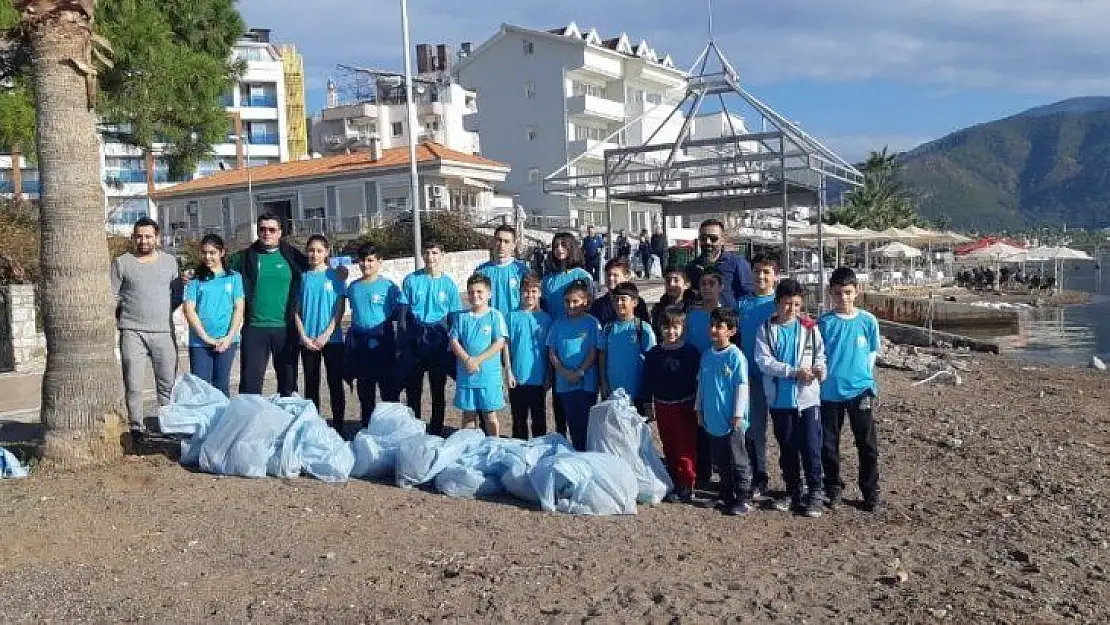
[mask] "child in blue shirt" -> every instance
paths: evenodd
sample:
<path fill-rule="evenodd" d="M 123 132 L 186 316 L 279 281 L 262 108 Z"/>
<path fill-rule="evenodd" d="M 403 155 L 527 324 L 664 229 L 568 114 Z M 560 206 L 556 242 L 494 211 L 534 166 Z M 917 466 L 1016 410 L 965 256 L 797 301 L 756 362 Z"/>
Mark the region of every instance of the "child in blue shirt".
<path fill-rule="evenodd" d="M 748 383 L 747 364 L 741 350 L 731 342 L 738 328 L 738 317 L 734 309 L 716 307 L 710 315 L 711 347 L 701 356 L 696 404 L 699 424 L 708 437 L 712 459 L 721 477 L 720 495 L 722 513 L 732 516 L 742 516 L 750 511 L 751 474 L 744 443 L 748 397 Z"/>
<path fill-rule="evenodd" d="M 762 384 L 780 451 L 780 462 L 788 497 L 775 502 L 774 507 L 781 511 L 800 510 L 808 517 L 815 518 L 821 516 L 823 506 L 821 454 L 822 430 L 820 411 L 820 384 L 825 372 L 825 356 L 820 332 L 812 320 L 802 316 L 804 307 L 804 289 L 795 279 L 786 278 L 777 285 L 775 294 L 776 312 L 758 331 L 756 345 L 756 363 L 763 377 Z M 804 498 L 800 472 L 803 467 L 808 496 Z"/>
<path fill-rule="evenodd" d="M 493 237 L 493 248 L 494 260 L 484 263 L 477 268 L 476 272 L 489 278 L 491 285 L 490 306 L 500 312 L 506 318 L 520 307 L 521 282 L 529 273 L 529 266 L 515 258 L 516 244 L 516 231 L 511 225 L 503 224 L 495 229 Z"/>
<path fill-rule="evenodd" d="M 512 419 L 512 437 L 521 440 L 545 435 L 547 431 L 545 404 L 546 392 L 552 383 L 547 351 L 547 335 L 552 322 L 550 315 L 539 309 L 541 286 L 540 280 L 533 276 L 526 276 L 521 283 L 521 309 L 510 313 L 508 320 L 508 348 L 505 352 L 505 368 Z"/>
<path fill-rule="evenodd" d="M 347 288 L 347 301 L 352 313 L 346 344 L 347 376 L 355 378 L 360 406 L 360 414 L 363 429 L 368 426 L 376 404 L 376 393 L 380 392 L 382 401 L 399 402 L 400 386 L 396 371 L 397 339 L 394 325 L 400 312 L 402 294 L 397 285 L 381 274 L 383 256 L 376 246 L 364 243 L 357 252 L 357 260 L 362 275 Z"/>
<path fill-rule="evenodd" d="M 492 287 L 486 275 L 476 274 L 467 279 L 467 292 L 471 307 L 469 311 L 457 313 L 450 329 L 450 346 L 456 357 L 457 364 L 455 406 L 463 412 L 462 428 L 476 427 L 480 422 L 485 424 L 485 432 L 491 436 L 500 436 L 500 427 L 496 412 L 504 407 L 501 360 L 500 356 L 508 334 L 504 318 L 499 311 L 488 306 Z"/>
<path fill-rule="evenodd" d="M 842 426 L 847 415 L 859 455 L 859 487 L 863 498 L 862 509 L 873 512 L 880 506 L 877 438 L 873 410 L 877 387 L 874 375 L 874 363 L 881 346 L 878 322 L 872 314 L 854 306 L 859 286 L 855 273 L 849 268 L 841 267 L 832 272 L 829 288 L 834 308 L 819 319 L 820 332 L 825 341 L 828 373 L 821 386 L 821 407 L 823 430 L 822 460 L 826 493 L 830 508 L 835 508 L 839 503 L 844 485 L 840 478 L 839 442 Z"/>
<path fill-rule="evenodd" d="M 245 297 L 241 275 L 227 268 L 225 243 L 222 238 L 210 233 L 201 240 L 201 265 L 196 271 L 195 278 L 188 283 L 184 293 L 184 314 L 189 326 L 189 356 L 191 373 L 211 384 L 225 395 L 229 395 L 230 374 L 240 340 L 239 332 L 243 324 Z"/>
<path fill-rule="evenodd" d="M 595 364 L 600 327 L 595 319 L 586 312 L 589 300 L 589 288 L 584 281 L 576 281 L 565 288 L 564 305 L 566 317 L 554 321 L 549 331 L 547 341 L 549 360 L 555 371 L 555 395 L 562 408 L 571 441 L 577 451 L 585 451 L 589 412 L 595 401 L 598 387 L 598 373 Z"/>
<path fill-rule="evenodd" d="M 776 261 L 770 256 L 757 255 L 752 261 L 755 292 L 742 297 L 737 304 L 740 321 L 740 344 L 749 366 L 750 394 L 749 426 L 746 435 L 746 446 L 753 475 L 753 500 L 762 500 L 768 488 L 768 474 L 766 456 L 766 433 L 769 414 L 762 386 L 762 377 L 755 362 L 756 333 L 775 312 L 775 286 L 778 278 Z"/>
<path fill-rule="evenodd" d="M 636 286 L 631 282 L 621 282 L 611 292 L 611 297 L 616 313 L 616 319 L 603 327 L 598 347 L 601 395 L 605 399 L 618 389 L 624 389 L 642 415 L 646 412 L 642 399 L 642 385 L 644 357 L 656 344 L 654 332 L 649 323 L 636 315 L 637 306 L 642 302 Z"/>
<path fill-rule="evenodd" d="M 542 286 L 543 307 L 555 320 L 566 318 L 566 313 L 564 305 L 566 289 L 573 283 L 581 282 L 585 285 L 588 301 L 592 299 L 596 293 L 594 281 L 588 272 L 582 268 L 584 262 L 581 247 L 572 233 L 560 232 L 553 237 Z"/>
<path fill-rule="evenodd" d="M 314 234 L 307 241 L 305 251 L 309 268 L 302 276 L 299 296 L 294 318 L 299 337 L 305 387 L 305 398 L 311 400 L 319 411 L 321 371 L 322 364 L 326 371 L 333 427 L 342 434 L 345 415 L 344 368 L 344 343 L 341 321 L 345 311 L 344 303 L 346 286 L 336 270 L 328 268 L 329 242 L 323 235 Z"/>
<path fill-rule="evenodd" d="M 723 278 L 720 272 L 714 267 L 708 267 L 701 275 L 699 279 L 699 286 L 701 298 L 700 305 L 690 308 L 687 316 L 686 341 L 703 353 L 710 348 L 712 341 L 710 335 L 710 316 L 713 310 L 720 307 L 720 297 L 723 291 Z"/>

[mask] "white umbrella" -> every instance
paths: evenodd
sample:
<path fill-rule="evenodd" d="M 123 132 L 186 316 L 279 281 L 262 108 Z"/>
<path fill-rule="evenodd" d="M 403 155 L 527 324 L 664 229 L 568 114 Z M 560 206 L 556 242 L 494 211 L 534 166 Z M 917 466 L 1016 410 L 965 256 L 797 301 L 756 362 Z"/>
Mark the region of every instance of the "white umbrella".
<path fill-rule="evenodd" d="M 891 227 L 879 233 L 882 237 L 882 238 L 895 241 L 915 241 L 921 239 L 921 237 L 907 230 Z"/>
<path fill-rule="evenodd" d="M 1095 259 L 1085 252 L 1081 250 L 1060 246 L 1062 247 L 1040 247 L 1034 248 L 1029 251 L 1029 260 L 1044 262 L 1045 261 L 1053 261 L 1054 275 L 1059 277 L 1059 287 L 1063 289 L 1063 275 L 1062 266 L 1065 261 L 1094 261 Z"/>
<path fill-rule="evenodd" d="M 874 252 L 886 258 L 914 258 L 922 256 L 922 251 L 899 242 L 894 242 L 876 249 Z"/>
<path fill-rule="evenodd" d="M 972 251 L 961 258 L 965 260 L 988 260 L 993 262 L 994 284 L 995 291 L 999 290 L 1000 277 L 999 264 L 1003 262 L 1022 262 L 1028 259 L 1028 250 L 1000 242 L 996 242 L 991 245 Z"/>

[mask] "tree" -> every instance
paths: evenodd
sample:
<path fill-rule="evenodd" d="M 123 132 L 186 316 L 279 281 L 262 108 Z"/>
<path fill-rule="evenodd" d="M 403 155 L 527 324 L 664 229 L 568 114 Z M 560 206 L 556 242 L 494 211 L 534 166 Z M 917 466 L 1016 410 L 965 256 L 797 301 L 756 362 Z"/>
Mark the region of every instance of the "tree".
<path fill-rule="evenodd" d="M 882 230 L 892 227 L 906 227 L 915 224 L 918 220 L 915 201 L 899 178 L 900 165 L 895 154 L 890 153 L 885 146 L 880 152 L 871 152 L 866 162 L 858 165 L 864 175 L 864 185 L 853 190 L 849 193 L 844 204 L 829 212 L 833 222 L 856 228 L 869 228 L 875 230 Z"/>

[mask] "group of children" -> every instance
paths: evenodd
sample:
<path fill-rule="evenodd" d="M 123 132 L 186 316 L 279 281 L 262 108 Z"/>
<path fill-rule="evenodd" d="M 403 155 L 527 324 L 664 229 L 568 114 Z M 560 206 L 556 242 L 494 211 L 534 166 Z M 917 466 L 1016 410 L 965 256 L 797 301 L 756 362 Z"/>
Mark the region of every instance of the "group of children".
<path fill-rule="evenodd" d="M 756 500 L 769 500 L 765 430 L 772 424 L 786 494 L 770 502 L 774 508 L 815 517 L 841 501 L 839 435 L 847 416 L 860 456 L 859 485 L 865 511 L 879 506 L 876 435 L 872 410 L 876 389 L 872 366 L 880 345 L 877 321 L 854 305 L 858 285 L 851 269 L 837 268 L 829 283 L 834 309 L 815 321 L 804 313 L 804 289 L 795 279 L 778 279 L 776 262 L 763 256 L 752 261 L 757 292 L 743 297 L 734 308 L 721 306 L 722 275 L 711 267 L 701 274 L 695 295 L 682 269 L 666 270 L 664 298 L 648 313 L 626 263 L 616 258 L 605 267 L 607 292 L 598 298 L 576 237 L 565 233 L 554 236 L 542 281 L 514 258 L 516 231 L 504 225 L 495 231 L 494 257 L 465 281 L 469 307 L 464 310 L 456 286 L 440 269 L 441 246 L 429 241 L 424 250 L 425 268 L 407 276 L 401 287 L 381 275 L 383 256 L 372 244 L 357 250 L 361 276 L 348 286 L 328 265 L 327 239 L 314 235 L 306 245 L 310 268 L 303 278 L 296 319 L 305 369 L 305 396 L 318 403 L 321 359 L 327 374 L 334 424 L 341 429 L 344 412 L 343 379 L 356 381 L 364 427 L 369 422 L 378 393 L 384 401 L 398 401 L 402 388 L 418 415 L 424 373 L 428 373 L 433 403 L 430 432 L 442 432 L 445 376 L 456 377 L 455 406 L 463 412 L 463 427 L 483 427 L 491 436 L 502 433 L 497 413 L 505 408 L 506 387 L 515 439 L 547 433 L 547 391 L 552 389 L 555 426 L 579 450 L 585 450 L 589 409 L 621 389 L 648 420 L 655 420 L 676 488 L 668 500 L 701 504 L 694 488 L 708 483 L 714 465 L 720 477 L 719 508 L 728 515 L 745 515 Z M 223 275 L 218 266 L 223 251 L 212 246 L 212 275 Z M 349 305 L 352 319 L 345 338 L 340 323 Z M 225 294 L 242 296 L 233 286 Z"/>

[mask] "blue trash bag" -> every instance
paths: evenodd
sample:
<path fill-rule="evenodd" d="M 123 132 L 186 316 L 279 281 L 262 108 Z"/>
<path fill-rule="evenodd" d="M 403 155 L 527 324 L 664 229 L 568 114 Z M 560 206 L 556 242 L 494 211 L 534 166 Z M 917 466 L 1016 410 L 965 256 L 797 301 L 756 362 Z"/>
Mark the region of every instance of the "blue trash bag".
<path fill-rule="evenodd" d="M 354 455 L 350 445 L 318 415 L 314 417 L 302 416 L 291 426 L 298 429 L 296 453 L 300 461 L 302 472 L 323 481 L 333 483 L 344 482 L 348 480 L 355 462 Z"/>
<path fill-rule="evenodd" d="M 395 476 L 395 481 L 398 486 L 405 488 L 431 482 L 441 471 L 454 462 L 466 452 L 477 448 L 487 436 L 478 429 L 465 429 L 457 431 L 446 439 L 428 434 L 407 439 L 398 449 Z"/>
<path fill-rule="evenodd" d="M 280 462 L 271 460 L 281 455 L 276 452 L 296 417 L 258 395 L 240 395 L 231 400 L 222 417 L 213 424 L 200 442 L 196 460 L 200 469 L 214 474 L 250 477 L 265 477 L 270 468 L 278 475 L 288 475 L 290 469 L 281 467 Z"/>
<path fill-rule="evenodd" d="M 164 434 L 179 434 L 189 436 L 203 435 L 210 426 L 225 410 L 230 401 L 221 392 L 203 380 L 191 374 L 183 374 L 175 383 L 171 392 L 170 403 L 158 409 L 159 430 Z"/>
<path fill-rule="evenodd" d="M 416 418 L 412 410 L 404 404 L 389 402 L 383 402 L 376 405 L 368 426 L 357 434 L 351 444 L 354 455 L 354 466 L 351 472 L 351 477 L 374 478 L 391 476 L 395 470 L 397 451 L 401 444 L 407 439 L 425 434 L 426 423 Z"/>
<path fill-rule="evenodd" d="M 305 427 L 311 420 L 320 418 L 314 404 L 310 401 L 296 396 L 284 398 L 278 395 L 272 395 L 265 400 L 293 417 L 288 427 L 281 435 L 276 443 L 275 449 L 267 464 L 267 474 L 274 477 L 295 478 L 301 474 L 303 465 L 300 450 Z"/>
<path fill-rule="evenodd" d="M 586 447 L 588 451 L 601 452 L 613 455 L 628 463 L 637 479 L 637 502 L 655 506 L 673 489 L 673 482 L 653 442 L 651 428 L 643 417 L 638 413 L 624 389 L 619 389 L 611 395 L 610 399 L 597 404 L 590 409 Z"/>
<path fill-rule="evenodd" d="M 28 476 L 28 471 L 12 453 L 0 446 L 0 479 L 9 478 L 23 478 Z"/>
<path fill-rule="evenodd" d="M 541 508 L 546 511 L 556 511 L 569 514 L 598 515 L 613 515 L 636 514 L 637 480 L 628 464 L 616 456 L 597 452 L 582 452 L 570 454 L 549 456 L 541 460 L 529 474 L 533 487 L 538 494 Z"/>
<path fill-rule="evenodd" d="M 509 454 L 509 448 L 521 448 L 525 445 L 523 441 L 493 437 L 487 437 L 476 449 L 466 452 L 453 463 L 441 471 L 434 479 L 434 485 L 437 491 L 450 497 L 461 498 L 487 497 L 502 492 L 501 476 L 507 465 L 505 461 Z"/>
<path fill-rule="evenodd" d="M 574 452 L 572 445 L 562 434 L 553 433 L 532 439 L 518 446 L 507 448 L 502 462 L 504 466 L 500 478 L 502 487 L 510 494 L 517 498 L 533 503 L 539 503 L 540 499 L 529 478 L 529 474 L 540 460 L 547 457 L 562 454 L 569 454 Z"/>

